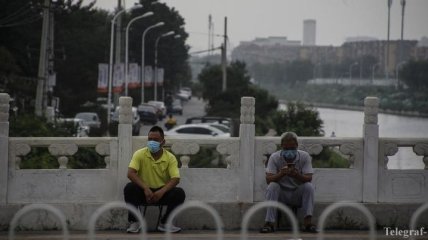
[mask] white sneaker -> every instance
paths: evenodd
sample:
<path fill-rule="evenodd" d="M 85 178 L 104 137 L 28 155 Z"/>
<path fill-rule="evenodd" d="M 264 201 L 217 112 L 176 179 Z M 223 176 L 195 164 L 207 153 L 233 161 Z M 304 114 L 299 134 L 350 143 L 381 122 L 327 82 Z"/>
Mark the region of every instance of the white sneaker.
<path fill-rule="evenodd" d="M 141 228 L 140 224 L 138 223 L 140 222 L 131 222 L 131 223 L 128 229 L 127 228 L 127 233 L 139 233 Z"/>
<path fill-rule="evenodd" d="M 181 231 L 181 228 L 179 227 L 175 227 L 177 226 L 172 225 L 170 231 L 170 233 L 176 233 Z M 167 229 L 165 224 L 159 224 L 158 228 L 157 229 L 162 232 L 167 232 Z"/>

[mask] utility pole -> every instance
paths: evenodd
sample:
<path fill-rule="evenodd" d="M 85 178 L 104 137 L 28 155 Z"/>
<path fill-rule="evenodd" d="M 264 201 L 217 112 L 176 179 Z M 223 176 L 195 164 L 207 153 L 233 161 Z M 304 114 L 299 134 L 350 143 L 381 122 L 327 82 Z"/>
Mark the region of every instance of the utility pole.
<path fill-rule="evenodd" d="M 42 31 L 39 62 L 38 73 L 38 82 L 36 92 L 35 115 L 38 116 L 43 116 L 43 102 L 45 85 L 47 80 L 46 56 L 47 54 L 47 41 L 50 23 L 49 24 L 50 18 L 50 4 L 51 4 L 50 0 L 45 0 L 43 7 L 43 18 Z"/>
<path fill-rule="evenodd" d="M 223 92 L 226 91 L 227 87 L 227 17 L 225 17 L 224 24 L 224 42 L 222 48 L 222 86 L 222 90 Z"/>

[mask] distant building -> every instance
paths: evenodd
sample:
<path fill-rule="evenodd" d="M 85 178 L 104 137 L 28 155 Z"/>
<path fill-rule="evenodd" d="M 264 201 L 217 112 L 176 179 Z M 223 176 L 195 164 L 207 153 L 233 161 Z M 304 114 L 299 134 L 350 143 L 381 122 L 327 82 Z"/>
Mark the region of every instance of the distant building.
<path fill-rule="evenodd" d="M 362 42 L 375 41 L 379 40 L 377 38 L 366 36 L 356 36 L 352 37 L 348 37 L 345 39 L 345 43 L 348 42 Z"/>
<path fill-rule="evenodd" d="M 251 41 L 241 41 L 240 44 L 243 45 L 255 45 L 263 47 L 266 46 L 298 46 L 300 45 L 300 41 L 296 41 L 288 40 L 287 37 L 283 36 L 269 36 L 271 37 L 263 38 L 256 38 L 255 40 Z"/>
<path fill-rule="evenodd" d="M 428 37 L 424 36 L 425 37 L 422 37 L 420 41 L 418 43 L 418 47 L 428 47 Z"/>
<path fill-rule="evenodd" d="M 303 21 L 303 46 L 315 46 L 316 44 L 316 21 L 312 19 L 308 19 Z"/>

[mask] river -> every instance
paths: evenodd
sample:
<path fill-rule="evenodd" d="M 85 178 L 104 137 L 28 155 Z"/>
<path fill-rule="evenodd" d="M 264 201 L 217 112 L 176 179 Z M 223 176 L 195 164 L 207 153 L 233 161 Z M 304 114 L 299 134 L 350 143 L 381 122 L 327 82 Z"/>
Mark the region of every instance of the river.
<path fill-rule="evenodd" d="M 318 110 L 320 117 L 323 121 L 323 129 L 325 133 L 325 136 L 330 136 L 334 131 L 335 137 L 363 137 L 364 112 L 360 111 L 343 110 L 327 108 L 315 108 Z M 379 131 L 379 137 L 408 138 L 428 138 L 428 118 L 402 116 L 398 115 L 386 114 L 379 113 L 378 117 Z M 389 157 L 388 165 L 388 169 L 424 169 L 423 156 L 418 156 L 413 152 L 412 148 L 406 147 L 401 147 L 395 156 Z M 284 109 L 284 105 L 281 104 L 280 109 Z"/>

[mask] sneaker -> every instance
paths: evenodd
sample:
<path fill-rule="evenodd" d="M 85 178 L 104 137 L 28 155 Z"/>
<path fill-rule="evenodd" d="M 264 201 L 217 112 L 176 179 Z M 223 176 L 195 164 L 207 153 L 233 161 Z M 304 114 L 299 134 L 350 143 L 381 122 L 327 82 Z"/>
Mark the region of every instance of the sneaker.
<path fill-rule="evenodd" d="M 170 233 L 176 233 L 181 231 L 181 228 L 179 227 L 177 227 L 173 225 L 171 227 Z M 165 224 L 159 224 L 158 228 L 157 229 L 162 232 L 167 232 L 167 229 Z"/>
<path fill-rule="evenodd" d="M 127 233 L 139 233 L 141 228 L 140 224 L 138 223 L 140 222 L 131 222 L 131 223 L 128 229 L 127 228 Z"/>

